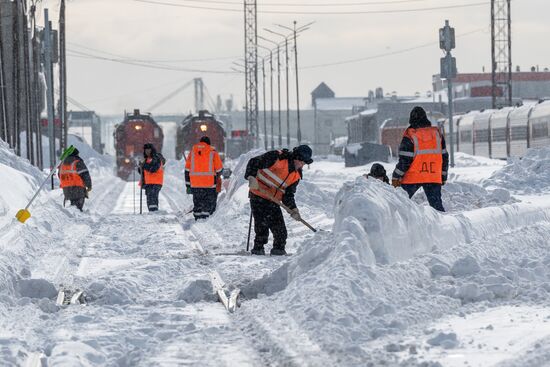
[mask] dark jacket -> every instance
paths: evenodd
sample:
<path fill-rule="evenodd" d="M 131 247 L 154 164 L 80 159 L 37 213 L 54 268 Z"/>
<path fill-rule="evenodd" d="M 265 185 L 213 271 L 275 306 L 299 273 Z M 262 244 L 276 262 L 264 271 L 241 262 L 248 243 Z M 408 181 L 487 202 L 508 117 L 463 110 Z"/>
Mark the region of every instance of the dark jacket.
<path fill-rule="evenodd" d="M 92 189 L 92 182 L 91 177 L 87 168 L 83 160 L 79 156 L 79 151 L 75 149 L 75 151 L 63 161 L 63 164 L 70 165 L 77 160 L 76 169 L 79 173 L 78 174 L 83 181 L 86 188 L 77 187 L 67 187 L 63 188 L 65 199 L 70 200 L 75 200 L 80 199 L 86 196 L 86 189 Z"/>
<path fill-rule="evenodd" d="M 147 163 L 146 160 L 150 157 L 146 157 L 144 151 L 144 160 L 142 164 L 138 169 L 138 173 L 141 175 L 142 169 L 152 173 L 156 172 L 164 165 L 166 161 L 162 154 L 157 152 L 153 145 L 147 145 L 147 148 L 151 149 L 151 162 Z M 148 186 L 147 185 L 146 181 L 144 186 Z"/>
<path fill-rule="evenodd" d="M 414 157 L 409 153 L 414 153 L 414 142 L 408 137 L 404 135 L 399 146 L 399 160 L 392 176 L 393 179 L 401 179 L 409 169 L 414 159 Z M 441 135 L 441 147 L 443 152 L 442 157 L 442 178 L 443 182 L 446 182 L 447 176 L 449 156 L 446 149 L 446 143 L 443 135 Z M 415 129 L 433 126 L 432 125 L 428 118 L 425 116 L 411 116 L 409 128 Z"/>
<path fill-rule="evenodd" d="M 296 170 L 294 164 L 292 153 L 285 149 L 281 151 L 270 151 L 262 155 L 250 159 L 247 165 L 244 178 L 247 179 L 251 176 L 256 177 L 258 170 L 268 168 L 275 164 L 279 160 L 287 160 L 288 162 L 289 172 L 293 172 L 297 171 L 302 178 L 302 169 Z M 294 198 L 299 180 L 297 182 L 287 187 L 283 196 L 282 203 L 290 209 L 296 208 L 295 198 Z M 249 196 L 259 197 L 249 192 Z"/>

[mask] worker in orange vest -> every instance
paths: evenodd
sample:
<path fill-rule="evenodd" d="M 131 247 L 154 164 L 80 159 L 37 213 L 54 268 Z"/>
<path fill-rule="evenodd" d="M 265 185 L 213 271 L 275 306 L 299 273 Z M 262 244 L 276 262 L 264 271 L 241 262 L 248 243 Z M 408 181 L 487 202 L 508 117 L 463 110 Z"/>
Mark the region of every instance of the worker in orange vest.
<path fill-rule="evenodd" d="M 159 194 L 162 188 L 164 175 L 164 170 L 165 160 L 161 153 L 158 153 L 152 143 L 146 143 L 144 146 L 144 160 L 140 162 L 138 170 L 142 178 L 142 182 L 140 183 L 145 191 L 147 199 L 147 207 L 150 212 L 158 211 L 159 207 Z"/>
<path fill-rule="evenodd" d="M 410 113 L 409 126 L 405 132 L 399 147 L 399 161 L 393 173 L 392 182 L 394 187 L 402 187 L 408 194 L 410 198 L 422 187 L 430 204 L 434 209 L 444 212 L 441 196 L 441 187 L 447 181 L 448 157 L 445 140 L 438 127 L 432 127 L 426 113 L 422 107 L 416 106 Z"/>
<path fill-rule="evenodd" d="M 279 202 L 290 209 L 291 217 L 296 220 L 300 220 L 301 216 L 294 199 L 297 186 L 302 176 L 302 166 L 313 163 L 311 147 L 305 145 L 301 145 L 290 151 L 285 149 L 281 151 L 271 151 L 259 156 L 250 159 L 246 168 L 245 179 L 249 180 L 249 195 L 252 214 L 254 221 L 254 229 L 255 233 L 254 246 L 251 253 L 255 255 L 265 255 L 264 245 L 268 243 L 269 231 L 273 233 L 273 247 L 270 252 L 271 255 L 286 255 L 285 247 L 287 236 L 287 232 L 281 208 Z"/>
<path fill-rule="evenodd" d="M 88 192 L 92 191 L 92 181 L 88 170 L 83 160 L 79 156 L 79 151 L 76 148 L 62 163 L 58 172 L 58 176 L 60 180 L 60 186 L 63 190 L 64 196 L 64 205 L 66 200 L 70 201 L 71 206 L 75 206 L 82 212 L 85 200 L 88 196 Z"/>
<path fill-rule="evenodd" d="M 187 194 L 193 194 L 193 205 L 194 203 L 193 213 L 195 220 L 207 218 L 216 211 L 217 196 L 221 189 L 221 177 L 223 166 L 221 159 L 215 148 L 211 146 L 211 142 L 209 137 L 205 136 L 200 139 L 200 142 L 193 146 L 186 160 L 185 173 L 185 177 Z"/>

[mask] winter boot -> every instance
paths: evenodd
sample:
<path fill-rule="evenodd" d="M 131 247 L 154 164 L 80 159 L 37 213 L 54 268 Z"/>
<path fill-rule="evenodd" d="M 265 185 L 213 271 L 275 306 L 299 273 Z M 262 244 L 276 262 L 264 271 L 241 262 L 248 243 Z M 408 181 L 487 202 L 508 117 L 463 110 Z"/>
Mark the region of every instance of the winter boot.
<path fill-rule="evenodd" d="M 257 247 L 255 245 L 251 251 L 251 254 L 254 255 L 265 255 L 265 251 L 263 247 Z"/>
<path fill-rule="evenodd" d="M 270 254 L 273 256 L 283 256 L 287 254 L 284 248 L 275 248 L 275 247 L 271 249 Z"/>

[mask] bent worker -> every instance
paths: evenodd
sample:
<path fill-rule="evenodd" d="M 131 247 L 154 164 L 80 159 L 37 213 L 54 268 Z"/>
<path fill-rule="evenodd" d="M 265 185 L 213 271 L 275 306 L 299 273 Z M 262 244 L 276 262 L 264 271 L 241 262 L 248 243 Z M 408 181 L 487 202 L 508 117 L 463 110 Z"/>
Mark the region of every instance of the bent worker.
<path fill-rule="evenodd" d="M 422 187 L 430 204 L 434 209 L 444 212 L 441 196 L 441 187 L 447 181 L 448 157 L 445 140 L 439 129 L 432 126 L 423 108 L 416 106 L 410 113 L 409 127 L 405 131 L 399 147 L 399 160 L 392 176 L 392 186 L 397 187 L 401 186 L 408 194 L 410 199 L 420 187 Z"/>
<path fill-rule="evenodd" d="M 371 167 L 370 172 L 364 176 L 367 178 L 372 177 L 379 180 L 383 181 L 385 183 L 389 184 L 389 179 L 387 176 L 385 168 L 380 164 L 378 163 L 374 163 Z"/>
<path fill-rule="evenodd" d="M 250 159 L 247 165 L 245 177 L 249 182 L 249 195 L 252 214 L 254 221 L 254 229 L 255 233 L 254 246 L 251 253 L 255 255 L 265 255 L 264 245 L 268 243 L 269 231 L 273 233 L 273 246 L 270 252 L 271 255 L 286 255 L 285 247 L 287 238 L 287 232 L 280 204 L 286 206 L 290 211 L 291 217 L 296 220 L 302 220 L 294 198 L 297 186 L 302 176 L 302 166 L 313 163 L 311 147 L 304 145 L 300 145 L 291 152 L 285 149 L 281 151 L 271 151 L 259 156 Z"/>
<path fill-rule="evenodd" d="M 60 186 L 63 190 L 64 196 L 64 207 L 66 200 L 70 201 L 71 206 L 76 206 L 81 211 L 83 211 L 83 206 L 88 194 L 92 189 L 92 181 L 88 170 L 84 162 L 80 156 L 79 158 L 79 151 L 75 148 L 73 152 L 68 157 L 64 159 L 60 167 L 58 174 L 60 181 Z"/>
<path fill-rule="evenodd" d="M 211 142 L 208 136 L 203 136 L 198 143 L 193 146 L 186 160 L 185 173 L 185 177 L 187 193 L 193 195 L 193 213 L 195 220 L 207 218 L 215 212 L 216 208 L 218 191 L 221 189 L 221 175 L 223 168 L 223 164 L 219 155 L 215 148 L 211 146 Z"/>
<path fill-rule="evenodd" d="M 163 185 L 165 160 L 161 153 L 158 153 L 152 143 L 146 143 L 144 146 L 144 160 L 140 164 L 138 171 L 141 175 L 142 179 L 142 189 L 144 189 L 146 194 L 148 211 L 151 212 L 158 211 L 159 207 L 159 195 Z"/>

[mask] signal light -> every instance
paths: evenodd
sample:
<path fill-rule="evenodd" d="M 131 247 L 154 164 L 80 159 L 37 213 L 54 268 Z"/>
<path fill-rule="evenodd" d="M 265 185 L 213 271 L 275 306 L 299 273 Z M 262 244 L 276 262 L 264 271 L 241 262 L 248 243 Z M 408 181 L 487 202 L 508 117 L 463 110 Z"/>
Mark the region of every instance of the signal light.
<path fill-rule="evenodd" d="M 200 125 L 200 129 L 202 132 L 206 132 L 208 128 L 207 125 L 203 124 L 204 125 Z"/>
<path fill-rule="evenodd" d="M 135 125 L 135 129 L 137 130 L 141 130 L 142 128 L 142 126 L 140 125 Z"/>

